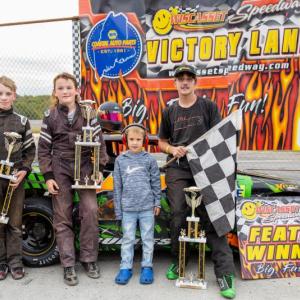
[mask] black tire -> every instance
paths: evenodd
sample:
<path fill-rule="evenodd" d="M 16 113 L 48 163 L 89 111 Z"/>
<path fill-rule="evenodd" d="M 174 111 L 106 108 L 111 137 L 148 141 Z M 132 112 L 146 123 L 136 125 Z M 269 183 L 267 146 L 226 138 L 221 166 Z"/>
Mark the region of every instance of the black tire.
<path fill-rule="evenodd" d="M 51 199 L 44 197 L 30 197 L 25 199 L 23 213 L 23 262 L 28 266 L 34 267 L 49 266 L 59 261 L 59 253 L 57 248 L 53 225 L 53 215 Z"/>

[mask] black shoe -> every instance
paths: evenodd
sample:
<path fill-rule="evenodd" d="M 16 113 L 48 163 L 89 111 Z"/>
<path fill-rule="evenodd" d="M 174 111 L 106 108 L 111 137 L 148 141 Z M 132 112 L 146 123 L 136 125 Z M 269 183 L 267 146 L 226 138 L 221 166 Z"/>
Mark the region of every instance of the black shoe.
<path fill-rule="evenodd" d="M 83 266 L 86 272 L 88 277 L 96 279 L 100 277 L 100 270 L 96 262 L 82 262 L 82 266 Z"/>
<path fill-rule="evenodd" d="M 8 272 L 9 269 L 7 264 L 3 263 L 1 264 L 0 265 L 0 280 L 4 280 L 7 276 Z"/>
<path fill-rule="evenodd" d="M 76 274 L 75 269 L 74 267 L 65 267 L 64 270 L 64 281 L 67 285 L 74 286 L 78 284 L 78 279 Z"/>
<path fill-rule="evenodd" d="M 22 279 L 25 275 L 25 272 L 23 267 L 14 267 L 16 268 L 11 268 L 10 271 L 13 279 L 16 280 Z"/>

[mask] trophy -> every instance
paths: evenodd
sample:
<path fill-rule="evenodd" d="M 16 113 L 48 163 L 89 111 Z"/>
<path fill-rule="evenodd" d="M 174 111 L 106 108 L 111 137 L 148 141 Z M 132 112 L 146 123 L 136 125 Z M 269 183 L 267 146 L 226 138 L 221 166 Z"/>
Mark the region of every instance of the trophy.
<path fill-rule="evenodd" d="M 200 193 L 200 188 L 193 186 L 192 187 L 184 188 L 185 195 L 187 204 L 191 207 L 192 211 L 192 215 L 186 219 L 188 223 L 188 231 L 186 236 L 186 232 L 183 228 L 179 237 L 179 277 L 176 281 L 176 286 L 179 287 L 195 288 L 200 289 L 207 289 L 207 283 L 205 280 L 205 251 L 206 239 L 204 230 L 201 230 L 199 226 L 200 218 L 195 216 L 195 209 L 201 204 L 202 196 Z M 191 274 L 188 276 L 186 276 L 185 268 L 186 250 L 186 243 L 198 243 L 199 247 L 198 262 L 198 272 L 197 276 Z"/>
<path fill-rule="evenodd" d="M 10 162 L 10 158 L 11 154 L 19 150 L 23 143 L 17 141 L 23 137 L 21 135 L 15 132 L 4 132 L 5 140 L 5 147 L 8 152 L 6 160 L 0 160 L 0 178 L 8 179 L 9 183 L 5 197 L 2 209 L 0 215 L 0 223 L 7 224 L 9 220 L 7 216 L 13 192 L 13 188 L 11 183 L 17 180 L 16 176 L 17 170 L 13 168 L 15 163 Z"/>
<path fill-rule="evenodd" d="M 97 111 L 91 106 L 96 102 L 92 100 L 83 100 L 79 102 L 83 116 L 87 121 L 87 125 L 82 127 L 82 135 L 77 135 L 75 146 L 75 161 L 74 176 L 75 184 L 71 186 L 74 189 L 98 189 L 102 187 L 96 183 L 100 180 L 99 162 L 100 156 L 100 144 L 98 135 L 93 139 L 94 128 L 90 126 L 90 120 L 96 117 Z M 81 155 L 81 151 L 82 147 L 88 147 L 93 148 L 93 161 L 92 159 L 93 167 L 93 172 L 90 178 L 87 174 L 84 178 L 80 178 Z"/>

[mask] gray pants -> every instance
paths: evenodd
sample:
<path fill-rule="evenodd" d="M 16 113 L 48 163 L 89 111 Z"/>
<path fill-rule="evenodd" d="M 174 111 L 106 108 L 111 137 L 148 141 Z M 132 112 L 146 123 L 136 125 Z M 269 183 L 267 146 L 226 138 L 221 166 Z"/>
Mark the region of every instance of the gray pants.
<path fill-rule="evenodd" d="M 171 242 L 171 254 L 174 263 L 178 263 L 179 245 L 178 237 L 182 228 L 186 228 L 186 219 L 187 215 L 190 215 L 190 210 L 186 203 L 185 196 L 183 190 L 184 187 L 195 186 L 195 182 L 190 171 L 177 168 L 168 168 L 166 172 L 167 194 L 171 210 L 171 222 L 170 226 Z M 208 244 L 211 248 L 212 252 L 211 257 L 214 263 L 214 271 L 217 278 L 221 277 L 228 274 L 234 274 L 234 265 L 232 252 L 228 244 L 226 236 L 219 237 L 216 232 L 209 218 L 203 202 L 196 210 L 197 215 L 200 217 L 201 227 L 205 230 Z"/>
<path fill-rule="evenodd" d="M 58 248 L 59 250 L 61 263 L 64 267 L 75 266 L 75 261 L 74 235 L 72 222 L 73 200 L 73 191 L 70 185 L 74 184 L 73 175 L 73 162 L 66 160 L 59 160 L 53 163 L 57 166 L 54 171 L 55 179 L 59 186 L 59 191 L 58 195 L 53 196 L 54 226 Z M 93 262 L 97 260 L 98 252 L 98 207 L 96 199 L 96 190 L 85 190 L 77 189 L 80 199 L 79 207 L 80 227 L 80 256 L 79 258 L 81 262 Z"/>
<path fill-rule="evenodd" d="M 7 263 L 11 268 L 22 267 L 22 223 L 23 203 L 25 195 L 23 185 L 22 187 L 22 182 L 18 187 L 13 193 L 8 214 L 9 219 L 8 224 L 0 224 L 0 263 Z M 5 197 L 9 181 L 5 179 L 0 179 L 0 210 L 2 210 L 3 204 Z"/>

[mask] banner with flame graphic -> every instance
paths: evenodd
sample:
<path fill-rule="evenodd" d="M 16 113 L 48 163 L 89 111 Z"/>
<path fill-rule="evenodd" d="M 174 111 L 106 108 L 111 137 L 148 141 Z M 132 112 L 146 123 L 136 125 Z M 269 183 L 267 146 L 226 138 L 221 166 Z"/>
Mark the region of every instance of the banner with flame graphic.
<path fill-rule="evenodd" d="M 251 0 L 243 1 L 231 0 L 217 1 L 218 5 L 213 7 L 213 1 L 204 0 L 188 1 L 189 6 L 183 5 L 183 1 L 153 1 L 137 0 L 120 1 L 80 0 L 81 30 L 81 84 L 82 98 L 95 100 L 98 105 L 106 101 L 116 101 L 124 111 L 124 125 L 134 121 L 142 123 L 149 128 L 150 134 L 157 135 L 163 110 L 177 95 L 173 80 L 174 67 L 183 63 L 195 65 L 198 70 L 197 94 L 206 96 L 217 103 L 223 117 L 238 109 L 243 109 L 243 127 L 241 133 L 240 150 L 300 150 L 300 90 L 299 79 L 300 57 L 300 0 Z"/>
<path fill-rule="evenodd" d="M 237 229 L 240 255 L 242 279 L 249 279 L 273 278 L 294 277 L 300 277 L 300 197 L 293 197 L 279 197 L 274 199 L 268 198 L 257 198 L 245 199 L 239 198 L 237 202 L 237 208 L 236 212 L 237 220 Z"/>

